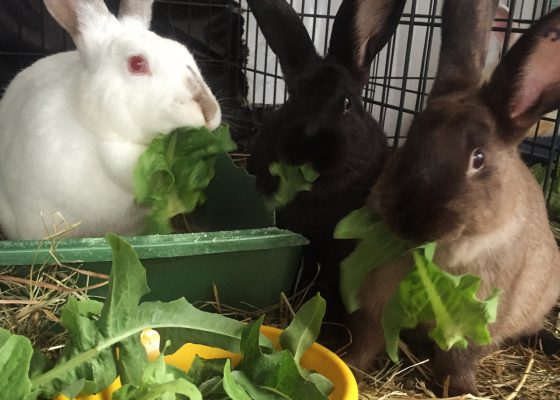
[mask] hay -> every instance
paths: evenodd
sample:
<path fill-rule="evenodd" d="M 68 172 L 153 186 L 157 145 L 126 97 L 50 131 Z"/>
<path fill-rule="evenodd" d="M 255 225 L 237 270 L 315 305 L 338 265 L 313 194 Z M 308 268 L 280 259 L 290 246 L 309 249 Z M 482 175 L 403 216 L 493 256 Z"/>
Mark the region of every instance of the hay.
<path fill-rule="evenodd" d="M 532 348 L 520 344 L 507 348 L 493 353 L 482 360 L 477 380 L 480 397 L 468 396 L 456 397 L 448 399 L 503 399 L 507 400 L 520 399 L 531 399 L 556 400 L 560 399 L 560 354 L 549 356 L 545 355 L 539 346 Z M 430 373 L 423 362 L 410 357 L 405 346 L 403 349 L 408 359 L 397 366 L 388 361 L 381 361 L 377 367 L 360 386 L 360 400 L 419 399 L 432 399 L 437 397 L 426 388 L 426 373 Z M 560 318 L 557 312 L 547 321 L 546 329 L 560 338 L 558 327 L 560 323 Z"/>
<path fill-rule="evenodd" d="M 35 267 L 7 267 L 2 269 L 0 275 L 0 327 L 9 330 L 14 333 L 28 337 L 31 341 L 33 346 L 54 357 L 56 355 L 50 353 L 58 349 L 64 341 L 64 335 L 58 324 L 60 320 L 60 311 L 70 297 L 81 299 L 86 299 L 88 290 L 107 284 L 108 277 L 60 264 Z M 105 281 L 95 285 L 78 287 L 78 279 L 82 276 L 86 276 L 86 283 L 94 274 L 96 278 L 104 278 Z"/>
<path fill-rule="evenodd" d="M 25 336 L 29 338 L 34 348 L 39 349 L 49 357 L 55 359 L 65 340 L 65 335 L 60 324 L 60 313 L 64 305 L 70 297 L 84 299 L 88 298 L 88 291 L 108 284 L 108 276 L 74 267 L 62 264 L 56 256 L 56 248 L 59 241 L 71 230 L 76 228 L 79 224 L 68 224 L 59 214 L 53 215 L 52 229 L 48 229 L 47 224 L 43 224 L 50 240 L 41 242 L 40 246 L 49 246 L 49 251 L 56 263 L 52 264 L 4 267 L 0 268 L 0 326 L 16 334 Z M 89 285 L 89 278 L 102 279 L 100 283 Z M 85 282 L 84 286 L 79 286 L 79 282 Z M 54 223 L 55 217 L 60 219 Z"/>
<path fill-rule="evenodd" d="M 66 337 L 58 324 L 62 307 L 70 297 L 85 299 L 92 288 L 107 284 L 107 276 L 58 263 L 54 264 L 28 267 L 6 267 L 0 269 L 0 327 L 30 338 L 32 344 L 54 360 Z M 560 355 L 547 356 L 538 348 L 532 349 L 520 344 L 491 354 L 482 360 L 478 378 L 480 397 L 468 396 L 449 398 L 455 400 L 466 399 L 533 399 L 560 400 Z M 386 359 L 381 360 L 360 386 L 360 400 L 383 400 L 432 399 L 437 397 L 425 386 L 431 375 L 426 360 L 419 360 L 402 342 L 400 348 L 406 359 L 402 363 L 396 365 Z M 283 293 L 277 304 L 263 309 L 246 304 L 243 308 L 232 307 L 221 303 L 218 288 L 214 287 L 214 300 L 195 304 L 200 309 L 209 309 L 242 321 L 252 321 L 265 314 L 265 324 L 285 329 L 294 313 L 301 306 L 313 285 L 312 281 L 289 298 Z M 343 354 L 351 342 L 351 335 L 345 325 L 325 322 L 322 327 L 334 331 L 340 339 L 339 347 L 329 346 L 336 349 L 337 354 Z M 53 224 L 50 235 L 50 250 L 55 259 L 57 241 L 73 226 L 64 223 L 62 231 L 59 224 Z M 560 304 L 547 322 L 546 329 L 560 338 Z M 89 286 L 89 277 L 102 278 L 101 284 Z M 554 224 L 552 229 L 560 239 L 560 225 Z M 85 281 L 85 285 L 79 286 L 78 281 Z M 26 269 L 23 275 L 22 268 Z"/>

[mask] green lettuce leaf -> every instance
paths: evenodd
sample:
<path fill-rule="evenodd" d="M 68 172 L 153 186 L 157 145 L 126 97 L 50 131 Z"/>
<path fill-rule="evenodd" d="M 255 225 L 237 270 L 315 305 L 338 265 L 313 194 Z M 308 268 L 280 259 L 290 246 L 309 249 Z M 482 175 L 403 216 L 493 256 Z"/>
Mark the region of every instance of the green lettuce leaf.
<path fill-rule="evenodd" d="M 435 244 L 431 243 L 412 251 L 415 267 L 401 282 L 397 291 L 386 305 L 382 318 L 382 323 L 385 334 L 387 353 L 393 361 L 397 361 L 398 342 L 400 330 L 415 327 L 421 323 L 435 321 L 435 325 L 428 334 L 444 351 L 454 347 L 466 349 L 469 340 L 479 345 L 489 344 L 491 340 L 487 325 L 495 321 L 498 306 L 499 290 L 495 289 L 485 301 L 478 300 L 476 296 L 480 285 L 480 279 L 471 275 L 454 276 L 440 269 L 433 261 Z"/>
<path fill-rule="evenodd" d="M 312 191 L 313 183 L 319 178 L 319 173 L 314 170 L 310 163 L 297 166 L 280 163 L 272 163 L 269 167 L 270 175 L 279 177 L 279 185 L 278 190 L 269 201 L 270 206 L 275 209 L 281 208 L 291 202 L 300 191 Z"/>
<path fill-rule="evenodd" d="M 236 147 L 229 134 L 229 129 L 225 124 L 212 132 L 205 128 L 196 129 L 188 128 L 180 128 L 167 135 L 161 135 L 155 138 L 148 149 L 140 157 L 134 169 L 133 185 L 137 202 L 149 208 L 146 224 L 146 233 L 157 234 L 171 232 L 170 219 L 178 214 L 189 213 L 206 200 L 204 191 L 214 176 L 214 166 L 217 154 L 233 151 Z"/>
<path fill-rule="evenodd" d="M 334 235 L 335 239 L 354 239 L 358 240 L 356 248 L 341 264 L 341 277 L 340 288 L 343 301 L 349 313 L 356 312 L 361 306 L 359 300 L 359 290 L 368 273 L 379 265 L 398 259 L 411 248 L 410 244 L 395 237 L 386 227 L 377 215 L 365 207 L 354 211 L 340 221 L 335 228 Z"/>
<path fill-rule="evenodd" d="M 368 273 L 378 266 L 399 259 L 412 250 L 415 267 L 400 284 L 397 292 L 389 301 L 384 310 L 382 320 L 385 335 L 387 352 L 393 361 L 397 360 L 398 341 L 401 329 L 413 328 L 422 323 L 436 322 L 430 333 L 430 337 L 445 351 L 453 347 L 465 348 L 470 340 L 479 345 L 489 344 L 491 340 L 487 326 L 495 320 L 498 301 L 497 289 L 484 301 L 480 301 L 475 297 L 480 285 L 480 279 L 471 275 L 455 276 L 439 269 L 433 261 L 435 250 L 435 242 L 415 249 L 413 244 L 396 238 L 385 226 L 377 214 L 365 208 L 353 212 L 338 223 L 334 235 L 337 239 L 357 239 L 358 243 L 355 250 L 341 264 L 341 295 L 349 312 L 354 312 L 360 308 L 358 293 Z"/>

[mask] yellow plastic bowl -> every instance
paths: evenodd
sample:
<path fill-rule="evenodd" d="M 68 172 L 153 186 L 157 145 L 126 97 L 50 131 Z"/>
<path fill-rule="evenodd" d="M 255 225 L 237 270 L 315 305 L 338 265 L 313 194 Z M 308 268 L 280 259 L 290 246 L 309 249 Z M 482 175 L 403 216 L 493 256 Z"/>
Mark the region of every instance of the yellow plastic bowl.
<path fill-rule="evenodd" d="M 329 400 L 358 400 L 358 389 L 356 381 L 348 366 L 335 354 L 323 346 L 314 343 L 303 356 L 300 364 L 305 368 L 317 371 L 331 380 L 334 385 L 333 393 L 329 396 Z M 165 357 L 166 363 L 187 371 L 190 367 L 196 355 L 206 359 L 219 358 L 231 358 L 235 366 L 242 356 L 224 350 L 195 344 L 186 344 L 173 354 Z M 143 334 L 142 340 L 147 350 L 149 357 L 153 359 L 158 356 L 159 336 L 148 332 Z M 118 377 L 115 382 L 99 394 L 80 397 L 76 400 L 111 400 L 111 394 L 121 386 Z M 263 326 L 260 331 L 277 346 L 279 337 L 282 331 L 276 328 Z M 63 396 L 59 396 L 54 400 L 68 400 Z"/>

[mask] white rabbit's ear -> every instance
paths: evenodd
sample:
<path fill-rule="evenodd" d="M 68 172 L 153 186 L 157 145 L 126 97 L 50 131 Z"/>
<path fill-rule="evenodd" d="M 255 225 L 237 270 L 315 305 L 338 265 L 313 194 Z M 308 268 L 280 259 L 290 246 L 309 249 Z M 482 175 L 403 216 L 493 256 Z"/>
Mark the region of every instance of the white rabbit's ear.
<path fill-rule="evenodd" d="M 147 29 L 149 29 L 152 16 L 152 7 L 155 0 L 121 0 L 118 17 L 120 21 L 128 18 L 133 19 L 139 22 Z"/>
<path fill-rule="evenodd" d="M 43 0 L 47 9 L 52 16 L 70 35 L 79 48 L 83 40 L 84 36 L 89 29 L 95 29 L 100 19 L 113 18 L 106 5 L 103 0 Z"/>

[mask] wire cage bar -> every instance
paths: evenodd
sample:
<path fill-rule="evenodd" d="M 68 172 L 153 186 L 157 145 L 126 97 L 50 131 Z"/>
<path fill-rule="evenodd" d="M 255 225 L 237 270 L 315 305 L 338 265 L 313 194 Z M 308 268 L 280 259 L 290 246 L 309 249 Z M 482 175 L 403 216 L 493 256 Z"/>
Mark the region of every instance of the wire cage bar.
<path fill-rule="evenodd" d="M 231 124 L 233 136 L 244 150 L 248 150 L 252 139 L 257 134 L 263 110 L 280 105 L 288 98 L 280 67 L 274 54 L 267 45 L 245 0 L 156 0 L 152 29 L 158 33 L 186 44 L 193 53 L 211 87 L 221 102 L 225 120 Z M 408 0 L 396 33 L 372 63 L 369 80 L 363 91 L 363 101 L 366 108 L 380 123 L 394 149 L 402 144 L 413 117 L 424 108 L 436 72 L 441 34 L 441 16 L 442 0 Z M 72 41 L 48 15 L 41 0 L 1 0 L 0 5 L 0 94 L 16 73 L 41 57 L 73 48 Z M 538 176 L 542 183 L 551 208 L 557 208 L 560 216 L 560 197 L 555 199 L 560 183 L 557 178 L 560 154 L 559 123 L 556 112 L 552 112 L 543 118 L 519 148 L 529 166 L 541 165 Z M 528 27 L 551 9 L 560 5 L 560 0 L 500 0 L 510 11 L 499 20 L 491 41 L 485 74 L 489 74 L 503 54 Z M 342 0 L 287 0 L 299 14 L 319 52 L 326 52 L 334 19 Z M 105 0 L 114 12 L 118 7 L 118 0 Z"/>
<path fill-rule="evenodd" d="M 373 61 L 368 82 L 363 91 L 364 106 L 380 123 L 394 150 L 406 139 L 406 133 L 413 119 L 424 107 L 436 74 L 441 40 L 441 18 L 442 0 L 408 0 L 395 35 Z M 254 109 L 276 107 L 286 100 L 287 94 L 276 57 L 267 46 L 246 3 L 242 0 L 241 5 L 245 15 L 245 38 L 250 52 L 244 69 L 249 86 L 248 101 Z M 546 194 L 551 216 L 555 219 L 560 219 L 560 207 L 558 169 L 558 161 L 560 157 L 560 144 L 558 136 L 560 122 L 556 111 L 546 115 L 528 134 L 520 149 L 523 159 L 532 167 Z M 485 69 L 483 75 L 488 78 L 498 62 L 524 31 L 553 8 L 560 6 L 560 0 L 500 0 L 506 15 L 498 14 L 491 39 Z M 326 53 L 334 19 L 342 0 L 287 0 L 299 14 L 318 50 Z"/>

